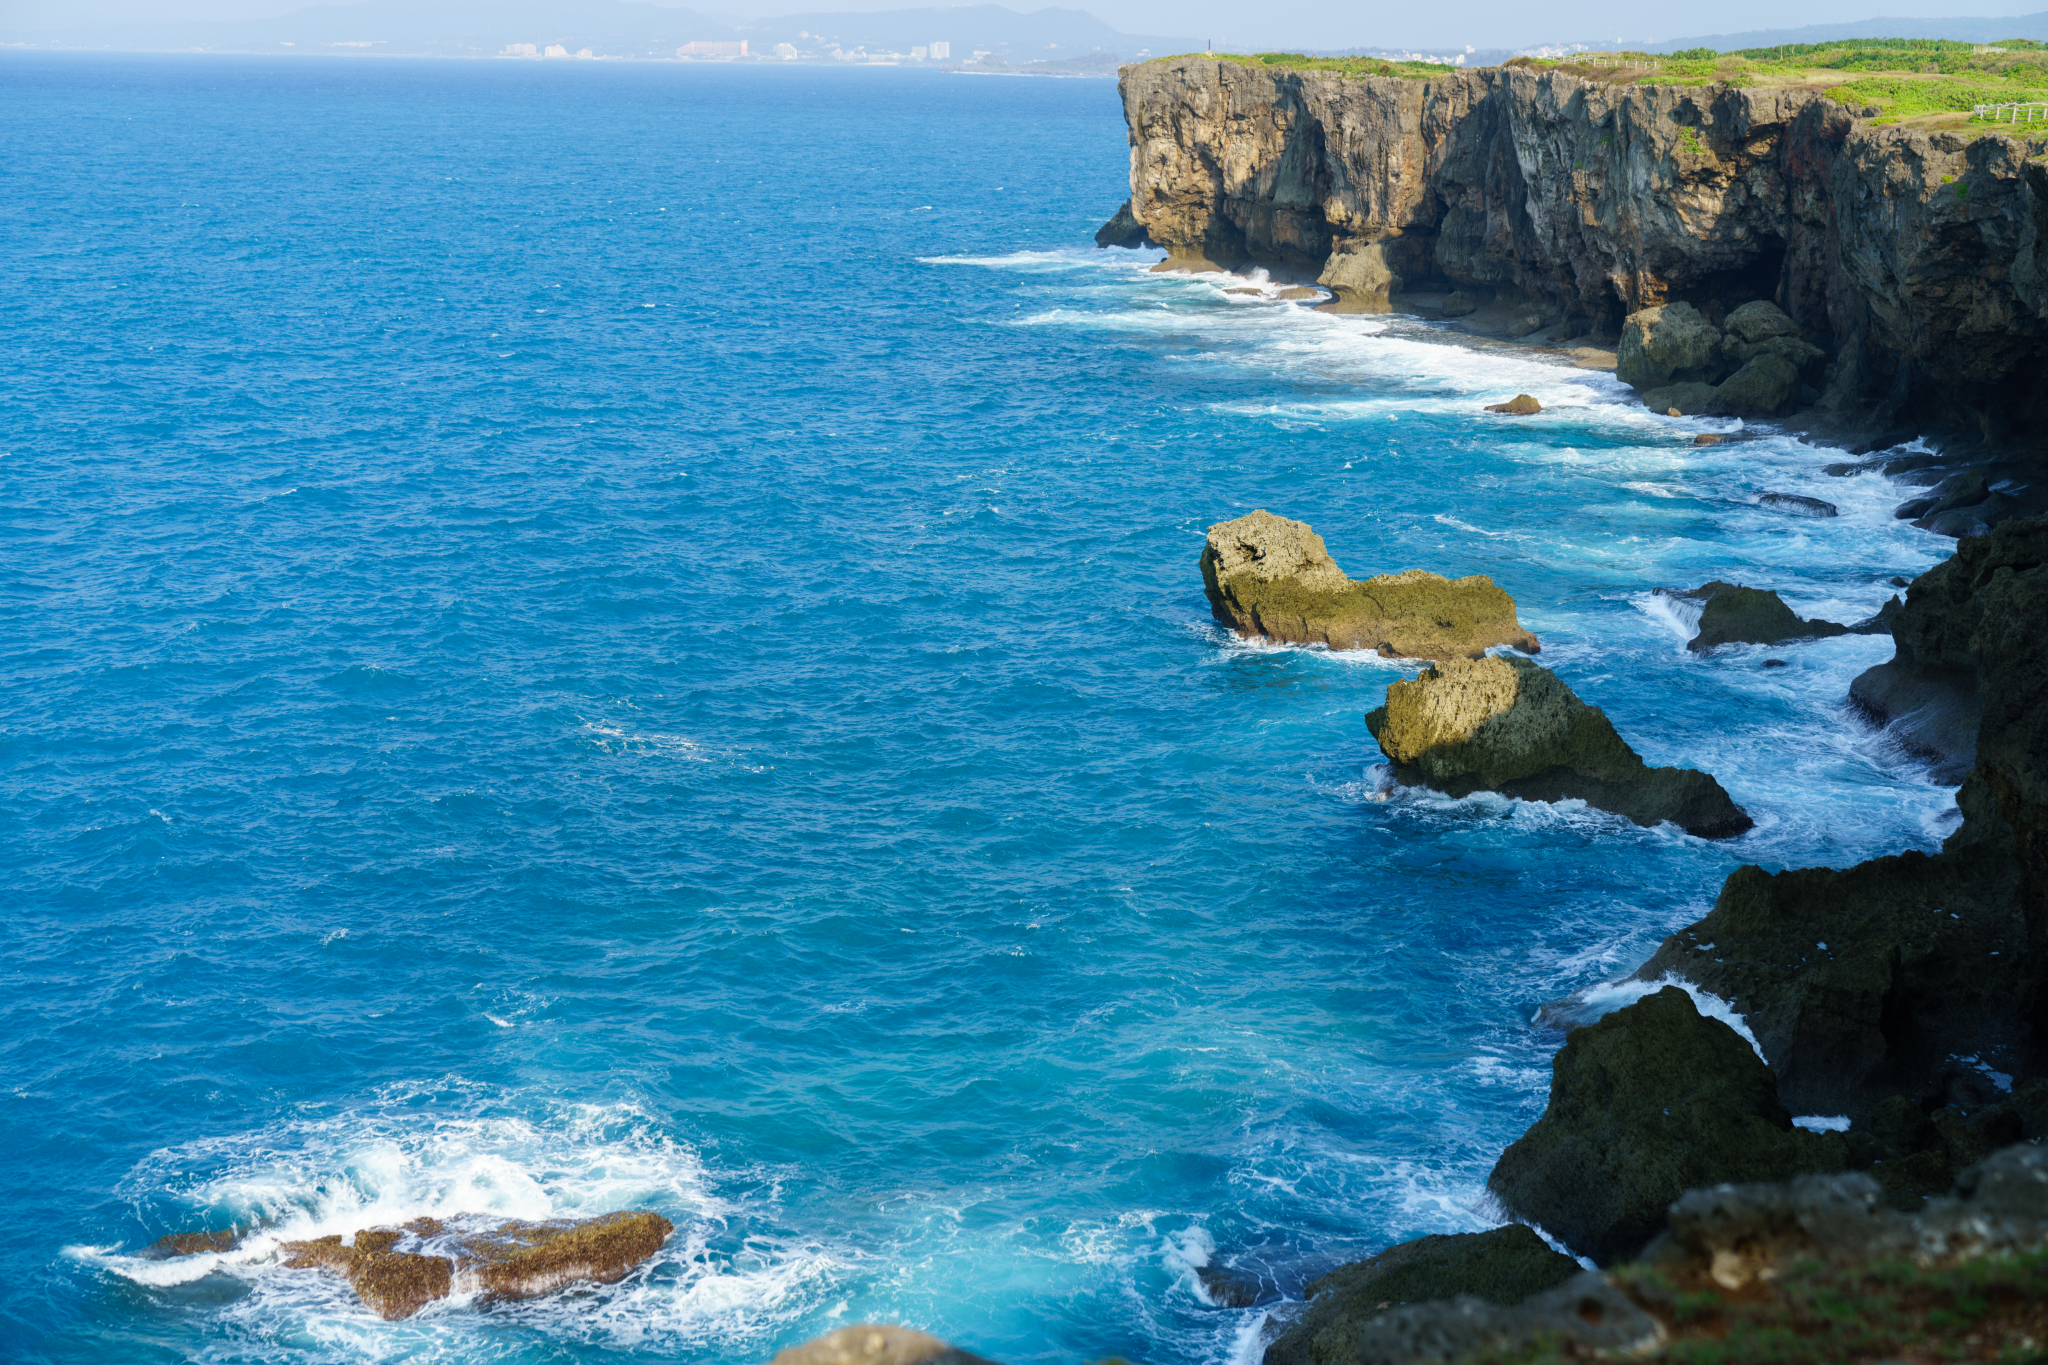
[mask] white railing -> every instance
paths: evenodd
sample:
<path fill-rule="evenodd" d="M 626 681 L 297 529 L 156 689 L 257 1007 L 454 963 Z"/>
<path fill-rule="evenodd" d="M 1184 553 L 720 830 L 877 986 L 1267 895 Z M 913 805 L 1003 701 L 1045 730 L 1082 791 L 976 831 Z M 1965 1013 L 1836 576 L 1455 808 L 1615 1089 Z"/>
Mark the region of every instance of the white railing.
<path fill-rule="evenodd" d="M 1608 57 L 1568 57 L 1561 60 L 1566 64 L 1586 66 L 1609 67 L 1624 69 L 1652 69 L 1660 64 L 1654 61 Z"/>
<path fill-rule="evenodd" d="M 1997 122 L 2028 123 L 2048 120 L 2048 102 L 2030 103 L 1979 104 L 1973 107 L 1971 119 Z"/>

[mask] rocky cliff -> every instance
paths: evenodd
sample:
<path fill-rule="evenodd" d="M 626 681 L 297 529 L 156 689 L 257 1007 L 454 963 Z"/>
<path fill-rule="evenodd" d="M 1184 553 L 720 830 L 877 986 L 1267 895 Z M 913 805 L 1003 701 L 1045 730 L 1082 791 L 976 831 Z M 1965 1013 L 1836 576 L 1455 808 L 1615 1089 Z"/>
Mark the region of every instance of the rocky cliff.
<path fill-rule="evenodd" d="M 1512 67 L 1446 72 L 1441 78 L 1366 77 L 1194 57 L 1124 67 L 1121 85 L 1131 144 L 1131 200 L 1109 240 L 1155 242 L 1188 269 L 1259 264 L 1320 280 L 1357 305 L 1421 284 L 1521 298 L 1551 321 L 1616 336 L 1631 312 L 1685 302 L 1715 325 L 1746 302 L 1774 301 L 1823 359 L 1814 367 L 1813 420 L 1897 440 L 1932 431 L 2010 449 L 2041 449 L 2048 388 L 2035 380 L 2048 353 L 2048 172 L 2026 140 L 1877 127 L 1815 91 L 1617 84 Z"/>

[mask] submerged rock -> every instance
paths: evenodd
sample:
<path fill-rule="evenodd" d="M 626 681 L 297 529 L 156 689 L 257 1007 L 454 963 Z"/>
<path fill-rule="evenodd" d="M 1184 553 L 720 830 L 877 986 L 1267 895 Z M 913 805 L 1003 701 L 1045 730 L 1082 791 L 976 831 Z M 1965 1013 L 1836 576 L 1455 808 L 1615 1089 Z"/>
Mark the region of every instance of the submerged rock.
<path fill-rule="evenodd" d="M 1697 632 L 1686 648 L 1701 653 L 1730 643 L 1777 644 L 1803 639 L 1826 638 L 1852 633 L 1851 627 L 1824 620 L 1799 618 L 1774 591 L 1756 589 L 1716 580 L 1690 591 L 1658 589 L 1658 594 L 1676 600 L 1701 603 Z M 1876 633 L 1880 627 L 1872 625 L 1862 633 Z"/>
<path fill-rule="evenodd" d="M 1488 657 L 1446 662 L 1409 681 L 1390 684 L 1386 706 L 1367 714 L 1367 725 L 1403 784 L 1428 786 L 1457 797 L 1486 789 L 1531 800 L 1554 801 L 1577 798 L 1646 826 L 1668 820 L 1703 838 L 1730 837 L 1751 828 L 1753 822 L 1711 775 L 1691 769 L 1649 767 L 1620 737 L 1601 711 L 1582 702 L 1554 674 L 1526 660 Z"/>
<path fill-rule="evenodd" d="M 1484 409 L 1488 412 L 1510 415 L 1535 415 L 1543 410 L 1538 400 L 1527 394 L 1519 394 L 1512 399 L 1500 404 L 1489 405 Z"/>
<path fill-rule="evenodd" d="M 1666 1207 L 1688 1189 L 1738 1180 L 1782 1180 L 1808 1173 L 1841 1170 L 1849 1164 L 1847 1145 L 1838 1134 L 1814 1134 L 1795 1128 L 1767 1067 L 1748 1044 L 1722 1021 L 1701 1016 L 1684 990 L 1669 986 L 1591 1025 L 1573 1030 L 1554 1059 L 1550 1100 L 1542 1118 L 1503 1154 L 1487 1184 L 1506 1209 L 1541 1225 L 1575 1251 L 1605 1265 L 1635 1255 L 1664 1227 Z"/>
<path fill-rule="evenodd" d="M 1267 1348 L 1263 1365 L 1343 1365 L 1360 1358 L 1358 1336 L 1371 1320 L 1408 1305 L 1469 1295 L 1490 1304 L 1513 1305 L 1574 1278 L 1581 1272 L 1577 1262 L 1550 1249 L 1533 1231 L 1519 1223 L 1482 1233 L 1427 1237 L 1394 1246 L 1367 1260 L 1340 1267 L 1308 1285 L 1306 1307 Z"/>
<path fill-rule="evenodd" d="M 142 1254 L 145 1258 L 160 1259 L 196 1254 L 225 1252 L 234 1248 L 240 1241 L 242 1234 L 235 1229 L 219 1231 L 166 1235 L 145 1249 Z"/>
<path fill-rule="evenodd" d="M 1758 496 L 1759 505 L 1815 518 L 1831 518 L 1839 515 L 1839 509 L 1835 504 L 1811 497 L 1771 492 L 1766 492 Z"/>
<path fill-rule="evenodd" d="M 584 1220 L 514 1221 L 421 1218 L 400 1228 L 379 1227 L 358 1231 L 348 1246 L 336 1235 L 282 1245 L 287 1268 L 319 1268 L 345 1277 L 365 1304 L 387 1320 L 398 1320 L 459 1289 L 479 1294 L 484 1301 L 532 1298 L 577 1282 L 612 1283 L 659 1250 L 674 1227 L 665 1217 L 649 1212 L 618 1212 Z"/>
<path fill-rule="evenodd" d="M 1325 643 L 1335 649 L 1376 649 L 1384 656 L 1446 659 L 1478 655 L 1490 646 L 1506 644 L 1532 653 L 1541 648 L 1536 638 L 1520 627 L 1512 598 L 1483 575 L 1453 581 L 1420 569 L 1353 582 L 1330 557 L 1320 537 L 1306 524 L 1259 511 L 1210 527 L 1200 565 L 1214 618 L 1243 636 L 1293 643 Z"/>
<path fill-rule="evenodd" d="M 776 1353 L 770 1365 L 992 1365 L 985 1358 L 960 1350 L 939 1339 L 913 1329 L 882 1325 L 855 1325 Z"/>

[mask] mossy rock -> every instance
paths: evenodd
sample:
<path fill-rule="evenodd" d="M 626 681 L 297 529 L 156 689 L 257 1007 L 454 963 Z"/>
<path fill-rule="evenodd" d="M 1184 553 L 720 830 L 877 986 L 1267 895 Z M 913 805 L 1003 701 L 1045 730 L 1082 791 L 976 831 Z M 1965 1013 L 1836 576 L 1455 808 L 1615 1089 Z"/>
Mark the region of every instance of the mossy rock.
<path fill-rule="evenodd" d="M 1334 562 L 1320 538 L 1307 524 L 1259 511 L 1210 527 L 1199 565 L 1214 618 L 1242 636 L 1296 644 L 1323 643 L 1334 649 L 1373 649 L 1388 657 L 1447 659 L 1473 657 L 1494 646 L 1507 645 L 1533 653 L 1541 648 L 1535 636 L 1520 628 L 1513 599 L 1483 574 L 1452 580 L 1420 569 L 1353 582 Z"/>
<path fill-rule="evenodd" d="M 1633 1256 L 1664 1228 L 1667 1207 L 1687 1190 L 1726 1182 L 1787 1180 L 1799 1175 L 1843 1170 L 1849 1163 L 1848 1146 L 1838 1133 L 1813 1134 L 1793 1127 L 1770 1072 L 1748 1043 L 1721 1021 L 1701 1016 L 1684 990 L 1669 986 L 1589 1026 L 1573 1030 L 1553 1061 L 1553 1080 L 1546 1112 L 1500 1159 L 1487 1184 L 1505 1208 L 1542 1226 L 1575 1251 L 1605 1266 Z"/>
<path fill-rule="evenodd" d="M 771 1365 L 992 1365 L 988 1361 L 922 1332 L 898 1326 L 864 1324 L 847 1327 L 781 1351 L 774 1356 Z"/>
<path fill-rule="evenodd" d="M 1471 1295 L 1495 1304 L 1510 1305 L 1570 1280 L 1581 1268 L 1570 1258 L 1551 1250 L 1528 1226 L 1513 1224 L 1483 1233 L 1430 1236 L 1397 1245 L 1369 1259 L 1340 1267 L 1307 1286 L 1308 1306 L 1266 1350 L 1264 1365 L 1346 1365 L 1360 1358 L 1356 1343 L 1365 1324 L 1389 1311 L 1406 1305 Z"/>
<path fill-rule="evenodd" d="M 1751 829 L 1753 822 L 1711 775 L 1691 769 L 1649 767 L 1619 735 L 1601 711 L 1584 703 L 1554 674 L 1525 659 L 1488 657 L 1448 661 L 1388 688 L 1387 705 L 1366 715 L 1367 726 L 1390 760 L 1396 780 L 1461 796 L 1485 789 L 1530 800 L 1578 799 L 1646 826 L 1667 820 L 1702 838 L 1729 837 Z"/>

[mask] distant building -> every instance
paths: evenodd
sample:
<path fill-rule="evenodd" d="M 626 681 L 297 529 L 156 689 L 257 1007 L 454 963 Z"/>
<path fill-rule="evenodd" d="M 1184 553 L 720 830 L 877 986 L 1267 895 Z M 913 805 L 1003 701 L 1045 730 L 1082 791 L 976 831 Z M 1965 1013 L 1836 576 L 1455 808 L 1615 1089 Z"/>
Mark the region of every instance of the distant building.
<path fill-rule="evenodd" d="M 708 56 L 731 57 L 749 55 L 747 39 L 735 42 L 693 41 L 676 49 L 677 57 Z"/>
<path fill-rule="evenodd" d="M 507 45 L 503 50 L 503 55 L 531 57 L 539 55 L 539 49 L 533 43 Z"/>
<path fill-rule="evenodd" d="M 930 60 L 947 60 L 950 56 L 950 42 L 941 41 L 930 43 L 928 50 Z"/>
<path fill-rule="evenodd" d="M 784 60 L 791 60 L 796 58 L 798 54 L 797 49 L 792 45 L 785 42 L 776 44 L 774 48 L 774 55 L 778 58 Z"/>
<path fill-rule="evenodd" d="M 928 48 L 924 46 L 913 46 L 910 51 L 910 55 L 913 60 L 922 61 L 926 60 L 928 55 Z"/>
<path fill-rule="evenodd" d="M 560 44 L 551 44 L 544 49 L 543 56 L 549 58 L 568 58 L 570 54 L 566 47 Z"/>
<path fill-rule="evenodd" d="M 594 59 L 595 55 L 593 50 L 587 47 L 579 50 L 575 55 L 579 59 Z"/>

